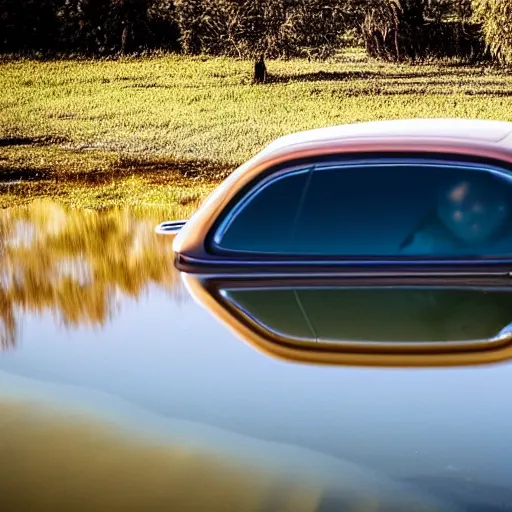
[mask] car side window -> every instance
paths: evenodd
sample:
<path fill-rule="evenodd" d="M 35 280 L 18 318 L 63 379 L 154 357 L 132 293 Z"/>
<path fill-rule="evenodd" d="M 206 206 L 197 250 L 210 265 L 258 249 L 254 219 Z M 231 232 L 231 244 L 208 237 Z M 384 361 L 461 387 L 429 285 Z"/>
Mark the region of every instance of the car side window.
<path fill-rule="evenodd" d="M 512 182 L 510 177 L 485 169 L 461 165 L 423 163 L 395 164 L 382 165 L 336 166 L 315 169 L 299 217 L 300 233 L 296 234 L 294 249 L 297 254 L 309 255 L 397 257 L 401 256 L 434 257 L 475 257 L 498 254 L 512 255 L 512 227 L 511 216 Z"/>
<path fill-rule="evenodd" d="M 512 175 L 506 170 L 476 164 L 414 159 L 397 159 L 354 162 L 325 163 L 303 171 L 286 174 L 259 187 L 228 214 L 225 227 L 215 239 L 219 248 L 241 252 L 290 256 L 317 256 L 349 258 L 399 257 L 455 258 L 512 257 Z"/>
<path fill-rule="evenodd" d="M 281 253 L 288 254 L 294 250 L 290 245 L 290 238 L 294 225 L 297 221 L 297 214 L 311 169 L 307 168 L 289 172 L 258 185 L 255 190 L 243 199 L 225 219 L 215 237 L 215 244 L 222 249 L 234 251 L 266 253 Z"/>

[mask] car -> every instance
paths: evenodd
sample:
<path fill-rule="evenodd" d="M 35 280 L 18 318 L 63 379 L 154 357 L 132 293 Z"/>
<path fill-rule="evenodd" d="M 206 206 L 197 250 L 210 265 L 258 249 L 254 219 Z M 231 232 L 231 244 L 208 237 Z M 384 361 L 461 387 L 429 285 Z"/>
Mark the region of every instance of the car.
<path fill-rule="evenodd" d="M 511 276 L 512 266 L 512 123 L 469 119 L 414 119 L 369 122 L 322 128 L 290 135 L 276 140 L 236 170 L 219 185 L 189 220 L 159 225 L 156 232 L 177 234 L 173 243 L 177 269 L 191 273 L 316 275 L 361 276 Z"/>

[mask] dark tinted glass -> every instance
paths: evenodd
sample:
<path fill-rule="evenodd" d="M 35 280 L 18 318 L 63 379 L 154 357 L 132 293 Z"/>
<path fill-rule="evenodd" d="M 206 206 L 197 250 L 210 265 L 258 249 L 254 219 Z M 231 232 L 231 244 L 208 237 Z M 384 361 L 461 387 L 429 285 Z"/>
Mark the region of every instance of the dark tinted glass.
<path fill-rule="evenodd" d="M 423 288 L 332 288 L 330 289 L 302 289 L 297 291 L 307 317 L 319 339 L 329 340 L 425 342 L 487 340 L 495 337 L 512 322 L 512 293 L 499 291 Z"/>
<path fill-rule="evenodd" d="M 357 256 L 398 256 L 402 255 L 443 257 L 448 256 L 512 255 L 511 193 L 512 183 L 506 176 L 475 168 L 438 165 L 409 164 L 320 169 L 314 171 L 299 218 L 300 231 L 295 236 L 292 250 L 297 253 Z"/>
<path fill-rule="evenodd" d="M 440 163 L 416 160 L 407 162 L 384 162 L 316 167 L 309 178 L 306 174 L 291 176 L 270 185 L 248 202 L 229 227 L 220 243 L 220 247 L 243 251 L 296 255 L 382 257 L 412 256 L 421 257 L 508 257 L 512 255 L 512 179 L 509 172 L 464 164 Z"/>
<path fill-rule="evenodd" d="M 304 190 L 308 176 L 308 170 L 302 170 L 281 177 L 264 186 L 248 197 L 237 207 L 226 221 L 225 225 L 220 227 L 220 232 L 216 237 L 215 241 L 221 248 L 238 251 L 257 252 L 289 253 L 290 249 L 290 237 L 297 219 L 298 208 L 303 196 Z"/>

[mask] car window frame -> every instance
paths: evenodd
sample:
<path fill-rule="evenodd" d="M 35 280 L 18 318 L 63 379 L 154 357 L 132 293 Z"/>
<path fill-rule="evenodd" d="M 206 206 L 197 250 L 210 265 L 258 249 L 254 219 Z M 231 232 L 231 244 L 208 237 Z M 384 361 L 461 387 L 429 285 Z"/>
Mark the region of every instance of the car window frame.
<path fill-rule="evenodd" d="M 226 287 L 212 288 L 210 292 L 214 292 L 225 307 L 237 315 L 241 315 L 254 327 L 273 336 L 275 340 L 292 344 L 305 344 L 311 344 L 319 346 L 328 346 L 332 349 L 345 349 L 356 348 L 381 352 L 395 351 L 424 352 L 437 351 L 441 352 L 478 349 L 491 350 L 504 344 L 512 344 L 508 336 L 506 342 L 499 338 L 500 330 L 492 337 L 454 340 L 424 340 L 420 341 L 368 340 L 357 340 L 349 338 L 342 339 L 319 335 L 311 323 L 308 308 L 303 303 L 299 292 L 313 290 L 320 291 L 341 289 L 346 290 L 410 290 L 417 289 L 421 290 L 477 292 L 486 294 L 495 293 L 511 294 L 510 287 L 503 284 L 479 286 L 474 284 L 470 285 L 464 282 L 445 282 L 441 284 L 425 283 L 400 283 L 395 281 L 393 285 L 379 283 L 356 285 L 352 282 L 341 285 L 330 282 L 313 286 L 304 283 L 296 285 L 285 283 L 269 285 L 256 282 L 252 286 L 248 283 L 229 283 Z M 297 303 L 297 308 L 302 314 L 305 321 L 313 332 L 311 336 L 298 336 L 278 329 L 263 321 L 237 299 L 233 292 L 269 291 L 288 291 L 294 293 Z M 512 322 L 503 327 L 502 331 L 510 326 Z"/>
<path fill-rule="evenodd" d="M 222 247 L 218 244 L 220 230 L 235 220 L 236 213 L 249 195 L 253 198 L 255 193 L 262 190 L 261 183 L 266 187 L 271 185 L 274 175 L 281 180 L 284 175 L 306 169 L 313 175 L 316 169 L 322 172 L 329 168 L 379 165 L 381 166 L 418 164 L 428 166 L 467 167 L 504 176 L 512 182 L 512 167 L 506 162 L 497 160 L 461 155 L 422 153 L 377 154 L 362 155 L 330 155 L 316 158 L 310 157 L 302 163 L 295 161 L 283 163 L 275 168 L 269 168 L 243 187 L 224 209 L 213 223 L 204 239 L 205 250 L 210 256 L 259 263 L 269 262 L 297 264 L 311 263 L 324 264 L 342 263 L 346 264 L 399 263 L 458 264 L 512 263 L 512 255 L 499 257 L 482 255 L 470 256 L 396 255 L 397 256 L 345 255 L 286 254 L 244 250 L 235 250 Z M 231 220 L 226 222 L 231 215 Z"/>

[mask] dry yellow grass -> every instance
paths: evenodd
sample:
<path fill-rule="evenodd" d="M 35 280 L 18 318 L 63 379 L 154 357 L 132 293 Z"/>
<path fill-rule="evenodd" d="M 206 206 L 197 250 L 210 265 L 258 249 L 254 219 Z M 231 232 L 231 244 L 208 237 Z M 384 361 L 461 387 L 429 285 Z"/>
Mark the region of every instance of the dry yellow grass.
<path fill-rule="evenodd" d="M 70 61 L 40 62 L 25 60 L 0 63 L 0 166 L 1 206 L 40 197 L 54 196 L 69 204 L 96 208 L 111 205 L 149 203 L 161 206 L 192 204 L 201 198 L 226 174 L 278 136 L 306 129 L 335 124 L 371 120 L 416 117 L 465 117 L 512 120 L 512 76 L 493 68 L 456 66 L 452 64 L 419 66 L 381 64 L 367 60 L 355 52 L 327 62 L 289 61 L 270 61 L 268 66 L 272 76 L 270 83 L 260 86 L 250 85 L 250 63 L 226 58 L 209 59 L 172 56 L 114 61 Z M 22 179 L 22 184 L 5 184 Z"/>

